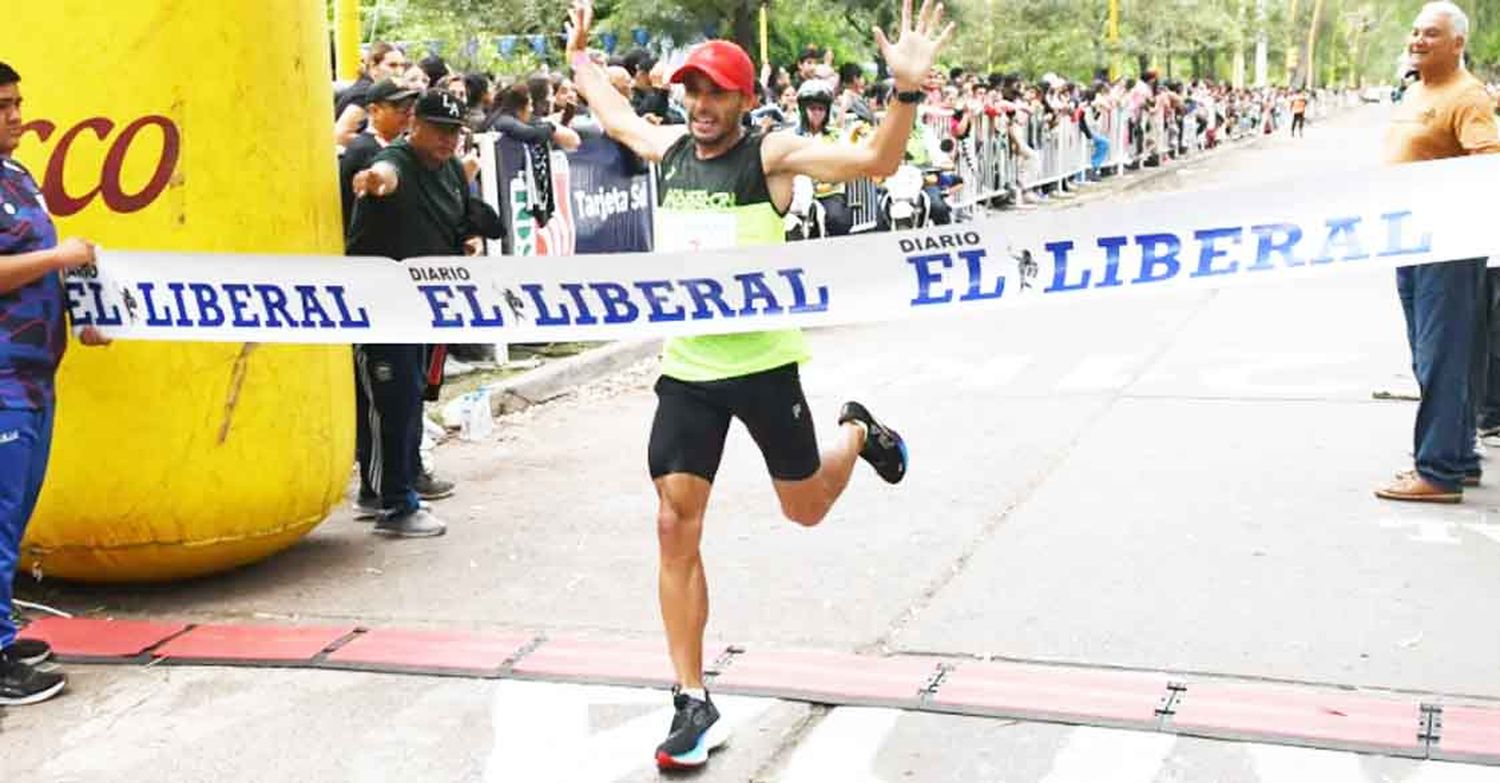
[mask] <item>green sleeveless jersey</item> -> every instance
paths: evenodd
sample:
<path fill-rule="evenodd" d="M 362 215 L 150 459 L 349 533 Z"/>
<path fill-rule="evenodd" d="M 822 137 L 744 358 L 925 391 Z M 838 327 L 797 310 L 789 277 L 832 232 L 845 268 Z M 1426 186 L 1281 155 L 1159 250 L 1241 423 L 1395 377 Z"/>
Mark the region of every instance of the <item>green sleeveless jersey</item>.
<path fill-rule="evenodd" d="M 659 165 L 659 205 L 655 213 L 654 248 L 661 252 L 714 249 L 778 244 L 784 241 L 783 219 L 771 202 L 761 155 L 764 135 L 748 132 L 739 144 L 725 154 L 708 160 L 698 158 L 691 135 L 686 135 L 670 148 Z M 784 330 L 668 339 L 663 352 L 663 374 L 681 381 L 702 382 L 740 377 L 807 360 L 810 354 L 801 330 Z"/>

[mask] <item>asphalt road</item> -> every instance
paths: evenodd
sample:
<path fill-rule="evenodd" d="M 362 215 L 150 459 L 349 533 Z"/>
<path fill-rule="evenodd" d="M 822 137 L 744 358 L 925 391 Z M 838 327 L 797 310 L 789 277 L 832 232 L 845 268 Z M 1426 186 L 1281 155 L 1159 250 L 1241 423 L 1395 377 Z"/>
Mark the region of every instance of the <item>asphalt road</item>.
<path fill-rule="evenodd" d="M 820 331 L 811 337 L 815 358 L 803 371 L 813 413 L 828 436 L 841 401 L 857 398 L 908 437 L 913 457 L 907 482 L 888 488 L 862 465 L 840 506 L 814 531 L 782 521 L 754 444 L 736 428 L 710 506 L 704 547 L 712 591 L 711 638 L 745 644 L 882 652 L 934 652 L 1500 698 L 1500 632 L 1491 609 L 1500 598 L 1500 490 L 1485 486 L 1454 508 L 1401 507 L 1376 500 L 1370 490 L 1409 464 L 1413 403 L 1373 401 L 1372 391 L 1412 389 L 1398 303 L 1388 270 L 1283 286 L 1159 295 L 950 320 Z M 121 589 L 29 584 L 22 594 L 80 611 L 122 616 L 421 625 L 656 639 L 654 497 L 644 466 L 655 365 L 647 363 L 501 422 L 491 442 L 442 446 L 436 459 L 461 492 L 436 506 L 451 532 L 433 541 L 385 542 L 341 510 L 296 549 L 230 575 L 178 585 Z M 648 754 L 668 721 L 664 696 L 648 691 L 345 673 L 76 666 L 70 695 L 48 705 L 0 714 L 0 758 L 30 779 L 75 780 L 639 780 L 656 778 Z M 736 741 L 702 780 L 1491 780 L 1492 770 L 1106 730 L 735 698 L 726 702 L 741 728 Z M 1304 140 L 1273 139 L 1178 165 L 1116 200 L 1282 179 L 1290 189 L 1377 161 L 1383 108 L 1362 108 L 1310 127 Z"/>

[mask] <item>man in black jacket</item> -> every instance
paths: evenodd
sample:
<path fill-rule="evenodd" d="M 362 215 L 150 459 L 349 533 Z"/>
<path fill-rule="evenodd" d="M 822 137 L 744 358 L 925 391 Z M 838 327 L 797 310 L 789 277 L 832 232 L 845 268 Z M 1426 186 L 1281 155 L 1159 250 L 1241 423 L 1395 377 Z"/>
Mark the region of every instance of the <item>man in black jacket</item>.
<path fill-rule="evenodd" d="M 465 118 L 465 104 L 449 93 L 434 90 L 423 94 L 417 102 L 411 134 L 378 152 L 370 166 L 354 175 L 350 184 L 356 199 L 347 244 L 349 254 L 391 257 L 400 260 L 420 256 L 462 256 L 464 241 L 471 232 L 469 215 L 470 199 L 466 177 L 455 153 Z M 396 537 L 425 537 L 443 535 L 446 527 L 420 500 L 416 485 L 421 473 L 418 449 L 422 432 L 423 396 L 428 379 L 424 345 L 370 344 L 355 346 L 360 389 L 370 407 L 371 451 L 360 467 L 378 498 L 381 509 L 374 532 Z"/>
<path fill-rule="evenodd" d="M 369 167 L 379 152 L 398 140 L 410 129 L 413 105 L 419 93 L 386 79 L 372 85 L 367 92 L 370 122 L 368 129 L 347 146 L 339 161 L 341 194 L 345 233 L 347 237 L 353 217 L 355 198 L 352 181 L 355 175 Z M 373 519 L 381 510 L 378 494 L 374 491 L 372 481 L 362 467 L 370 464 L 371 436 L 369 400 L 361 393 L 356 395 L 356 456 L 361 467 L 361 480 L 355 504 L 356 515 L 361 519 Z M 415 483 L 415 489 L 422 500 L 433 501 L 451 496 L 456 488 L 454 482 L 439 477 L 422 465 Z M 360 384 L 359 367 L 355 363 L 356 389 Z"/>

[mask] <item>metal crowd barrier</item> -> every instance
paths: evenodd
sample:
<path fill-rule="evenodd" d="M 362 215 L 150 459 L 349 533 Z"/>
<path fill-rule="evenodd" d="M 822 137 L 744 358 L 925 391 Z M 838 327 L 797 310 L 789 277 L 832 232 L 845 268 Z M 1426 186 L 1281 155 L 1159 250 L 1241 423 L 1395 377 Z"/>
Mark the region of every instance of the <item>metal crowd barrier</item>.
<path fill-rule="evenodd" d="M 942 140 L 951 140 L 955 170 L 964 183 L 951 205 L 961 213 L 979 205 L 1014 200 L 1024 191 L 1046 188 L 1081 178 L 1093 168 L 1093 142 L 1070 116 L 1057 117 L 1049 126 L 1038 113 L 1025 126 L 1016 126 L 1010 116 L 982 114 L 972 119 L 968 135 L 958 140 L 952 136 L 952 110 L 924 105 L 918 118 Z M 1265 135 L 1267 120 L 1273 133 L 1284 129 L 1291 120 L 1283 101 L 1268 103 L 1257 97 L 1241 102 L 1197 105 L 1193 111 L 1180 114 L 1155 107 L 1134 117 L 1127 107 L 1117 107 L 1100 115 L 1091 113 L 1090 130 L 1108 141 L 1108 153 L 1099 166 L 1100 172 L 1117 174 L 1160 156 L 1180 157 L 1197 155 L 1209 148 Z M 1319 90 L 1309 96 L 1308 119 L 1325 119 L 1333 110 L 1358 103 L 1357 94 Z M 1217 128 L 1210 145 L 1209 128 Z"/>
<path fill-rule="evenodd" d="M 951 142 L 949 156 L 962 183 L 950 205 L 960 217 L 984 205 L 997 206 L 1018 201 L 1023 192 L 1058 186 L 1082 178 L 1093 169 L 1093 141 L 1070 116 L 1056 116 L 1050 125 L 1037 113 L 1025 125 L 1017 124 L 1011 115 L 982 113 L 971 119 L 969 131 L 962 139 L 953 137 L 953 111 L 941 107 L 923 106 L 918 117 L 940 141 Z M 1100 114 L 1090 110 L 1089 130 L 1108 141 L 1108 153 L 1097 168 L 1101 173 L 1118 174 L 1146 163 L 1154 155 L 1193 156 L 1209 148 L 1207 126 L 1217 125 L 1219 117 L 1235 120 L 1219 129 L 1216 146 L 1265 134 L 1266 112 L 1271 112 L 1272 131 L 1283 129 L 1289 120 L 1281 106 L 1256 99 L 1202 105 L 1179 117 L 1157 107 L 1134 116 L 1127 107 L 1117 107 Z M 852 213 L 854 233 L 874 230 L 879 222 L 881 189 L 875 181 L 864 179 L 847 183 L 845 192 Z M 1360 103 L 1357 93 L 1321 90 L 1309 97 L 1309 119 L 1327 117 L 1333 110 Z M 525 204 L 511 204 L 507 188 L 490 177 L 479 178 L 484 199 L 502 213 L 519 211 Z M 480 143 L 483 172 L 498 171 L 492 143 Z M 498 242 L 490 252 L 499 253 Z M 1200 131 L 1200 119 L 1208 120 Z"/>
<path fill-rule="evenodd" d="M 866 178 L 847 183 L 845 190 L 846 196 L 853 218 L 851 233 L 860 233 L 875 230 L 879 224 L 880 196 L 879 186 L 872 180 Z"/>

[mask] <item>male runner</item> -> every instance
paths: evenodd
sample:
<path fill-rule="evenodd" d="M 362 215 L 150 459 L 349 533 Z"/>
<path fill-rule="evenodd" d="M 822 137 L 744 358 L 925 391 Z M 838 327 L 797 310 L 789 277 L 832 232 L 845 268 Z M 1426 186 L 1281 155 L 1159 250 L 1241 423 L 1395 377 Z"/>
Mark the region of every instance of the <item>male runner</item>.
<path fill-rule="evenodd" d="M 725 738 L 703 680 L 703 639 L 708 609 L 707 584 L 699 547 L 705 510 L 732 418 L 740 418 L 760 447 L 786 518 L 808 527 L 820 523 L 845 488 L 857 457 L 864 457 L 887 483 L 898 483 L 906 472 L 905 444 L 857 402 L 846 403 L 840 415 L 840 437 L 834 448 L 821 456 L 798 376 L 798 366 L 809 354 L 800 330 L 673 339 L 664 348 L 662 376 L 656 386 L 659 401 L 648 448 L 650 471 L 658 493 L 659 599 L 678 686 L 674 691 L 675 714 L 667 738 L 655 751 L 660 768 L 698 766 Z M 756 133 L 745 130 L 744 117 L 756 104 L 756 71 L 748 55 L 731 41 L 710 41 L 695 48 L 671 80 L 685 85 L 688 126 L 656 126 L 637 116 L 586 52 L 593 13 L 588 0 L 575 0 L 568 49 L 577 87 L 608 134 L 644 158 L 661 164 L 660 198 L 655 235 L 657 251 L 781 242 L 795 175 L 831 182 L 893 174 L 901 162 L 926 73 L 953 30 L 940 28 L 943 6 L 926 0 L 913 25 L 912 0 L 904 0 L 900 36 L 893 44 L 880 29 L 875 38 L 896 81 L 899 97 L 868 145 L 830 145 L 789 132 Z"/>

